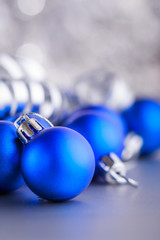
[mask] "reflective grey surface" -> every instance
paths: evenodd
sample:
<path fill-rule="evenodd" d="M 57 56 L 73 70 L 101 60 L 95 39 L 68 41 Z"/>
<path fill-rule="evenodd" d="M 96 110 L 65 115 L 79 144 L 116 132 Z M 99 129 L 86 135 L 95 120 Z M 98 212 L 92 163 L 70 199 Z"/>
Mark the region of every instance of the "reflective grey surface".
<path fill-rule="evenodd" d="M 51 240 L 49 239 L 62 240 L 99 240 L 115 239 L 144 240 L 159 240 L 160 230 L 160 156 L 154 156 L 150 158 L 134 162 L 126 166 L 131 169 L 128 174 L 140 183 L 139 187 L 136 189 L 126 185 L 120 186 L 111 186 L 93 184 L 83 193 L 75 199 L 71 201 L 63 203 L 51 203 L 43 201 L 39 201 L 38 198 L 25 187 L 10 195 L 0 196 L 0 239 L 23 240 L 31 240 L 40 239 Z"/>

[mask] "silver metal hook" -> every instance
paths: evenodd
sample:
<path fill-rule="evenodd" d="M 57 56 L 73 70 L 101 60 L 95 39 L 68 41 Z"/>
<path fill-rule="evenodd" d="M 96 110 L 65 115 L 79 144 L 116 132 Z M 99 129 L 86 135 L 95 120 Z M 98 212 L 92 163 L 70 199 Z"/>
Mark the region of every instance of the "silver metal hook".
<path fill-rule="evenodd" d="M 126 171 L 124 163 L 122 162 L 116 154 L 112 153 L 110 153 L 110 154 L 103 157 L 101 159 L 99 162 L 99 165 L 101 169 L 105 174 L 105 178 L 106 182 L 114 184 L 116 183 L 121 184 L 128 184 L 134 187 L 138 187 L 138 182 L 130 178 L 126 177 Z"/>
<path fill-rule="evenodd" d="M 34 118 L 29 118 L 27 114 L 22 114 L 14 123 L 14 124 L 17 129 L 17 134 L 21 141 L 25 144 L 27 144 L 32 138 L 35 135 L 39 132 L 43 130 L 44 128 L 42 124 Z"/>

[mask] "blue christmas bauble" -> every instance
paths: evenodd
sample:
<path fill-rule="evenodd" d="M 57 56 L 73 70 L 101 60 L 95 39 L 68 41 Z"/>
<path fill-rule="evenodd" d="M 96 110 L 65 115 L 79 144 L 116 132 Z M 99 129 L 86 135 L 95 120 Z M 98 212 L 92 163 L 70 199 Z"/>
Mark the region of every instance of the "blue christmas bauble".
<path fill-rule="evenodd" d="M 107 115 L 101 114 L 97 112 L 83 112 L 78 115 L 72 116 L 71 120 L 68 120 L 68 124 L 66 126 L 78 132 L 84 136 L 90 144 L 92 148 L 95 155 L 96 162 L 98 165 L 98 161 L 104 156 L 110 154 L 112 151 L 120 157 L 121 157 L 121 154 L 124 147 L 123 145 L 124 141 L 124 134 L 121 130 L 120 132 L 119 129 L 114 121 L 112 121 L 110 117 L 107 117 Z"/>
<path fill-rule="evenodd" d="M 160 147 L 160 104 L 156 100 L 146 99 L 139 99 L 134 102 L 134 103 L 129 109 L 125 110 L 122 114 L 126 120 L 128 124 L 129 130 L 134 132 L 139 135 L 143 138 L 143 145 L 141 151 L 142 154 L 147 154 L 151 153 L 156 150 Z"/>
<path fill-rule="evenodd" d="M 4 120 L 7 121 L 14 122 L 21 114 L 22 113 L 17 113 L 14 115 L 10 115 L 5 117 Z"/>
<path fill-rule="evenodd" d="M 65 126 L 66 125 L 70 124 L 68 123 L 73 121 L 71 120 L 73 119 L 80 114 L 86 113 L 88 112 L 92 113 L 93 112 L 97 113 L 96 112 L 103 114 L 108 118 L 109 118 L 116 124 L 119 129 L 119 131 L 122 131 L 125 135 L 128 132 L 127 125 L 121 114 L 120 114 L 109 108 L 102 105 L 85 105 L 87 106 L 83 106 L 76 110 L 71 114 L 70 115 L 65 122 Z"/>
<path fill-rule="evenodd" d="M 0 121 L 0 193 L 3 193 L 10 192 L 17 189 L 24 184 L 20 169 L 20 162 L 22 150 L 22 144 L 17 137 L 16 130 L 16 129 L 13 123 L 5 121 Z"/>
<path fill-rule="evenodd" d="M 0 120 L 3 120 L 4 119 L 10 114 L 11 110 L 11 106 L 9 105 L 5 105 L 7 106 L 2 106 L 2 108 L 0 110 Z"/>
<path fill-rule="evenodd" d="M 94 155 L 91 147 L 84 137 L 78 133 L 70 129 L 63 127 L 54 127 L 43 130 L 37 134 L 24 146 L 21 163 L 21 167 L 23 176 L 26 183 L 31 190 L 40 197 L 48 200 L 61 201 L 68 200 L 75 197 L 79 194 L 88 186 L 92 179 L 94 172 L 95 168 L 95 164 Z"/>

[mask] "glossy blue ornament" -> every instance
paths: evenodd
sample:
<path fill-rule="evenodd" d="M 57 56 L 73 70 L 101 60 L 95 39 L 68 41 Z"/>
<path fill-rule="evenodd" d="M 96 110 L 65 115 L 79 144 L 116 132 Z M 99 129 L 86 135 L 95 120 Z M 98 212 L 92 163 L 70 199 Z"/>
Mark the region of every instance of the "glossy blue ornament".
<path fill-rule="evenodd" d="M 160 105 L 158 101 L 150 99 L 139 99 L 134 102 L 134 103 L 129 109 L 125 110 L 122 114 L 128 124 L 129 130 L 134 132 L 142 137 L 143 141 L 143 145 L 141 151 L 142 154 L 148 154 L 153 152 L 159 148 L 160 146 Z"/>
<path fill-rule="evenodd" d="M 17 137 L 16 130 L 16 129 L 13 123 L 5 121 L 0 121 L 0 193 L 5 193 L 10 192 L 17 189 L 24 184 L 20 169 L 20 162 L 22 151 L 22 144 Z"/>
<path fill-rule="evenodd" d="M 46 129 L 37 121 L 32 118 L 28 118 L 18 127 L 18 134 L 21 140 L 25 142 L 21 162 L 22 173 L 27 186 L 36 194 L 40 197 L 48 200 L 59 201 L 68 200 L 75 197 L 83 191 L 88 186 L 92 179 L 95 168 L 95 164 L 94 155 L 90 145 L 83 136 L 73 130 L 63 127 L 54 127 Z M 33 131 L 33 135 L 29 134 L 31 129 Z"/>
<path fill-rule="evenodd" d="M 123 132 L 118 129 L 117 125 L 114 121 L 113 122 L 109 116 L 97 112 L 93 112 L 87 111 L 89 112 L 83 112 L 77 115 L 77 114 L 71 117 L 71 119 L 68 119 L 68 122 L 66 126 L 78 132 L 84 136 L 90 144 L 93 150 L 95 155 L 96 163 L 104 156 L 109 154 L 113 152 L 120 157 L 124 146 L 123 147 L 124 140 L 124 136 Z"/>

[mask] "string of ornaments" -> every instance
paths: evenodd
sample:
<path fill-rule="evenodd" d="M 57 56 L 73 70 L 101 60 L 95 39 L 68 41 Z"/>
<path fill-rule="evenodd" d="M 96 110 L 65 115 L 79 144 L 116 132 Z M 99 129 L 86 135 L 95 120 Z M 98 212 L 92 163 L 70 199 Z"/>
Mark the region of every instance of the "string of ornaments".
<path fill-rule="evenodd" d="M 79 77 L 75 80 L 71 90 L 62 90 L 53 85 L 48 83 L 45 72 L 41 66 L 31 60 L 8 56 L 4 54 L 0 56 L 0 92 L 1 96 L 0 113 L 0 193 L 5 193 L 13 191 L 21 187 L 24 183 L 39 197 L 47 200 L 56 201 L 62 201 L 72 199 L 78 195 L 90 184 L 92 180 L 112 184 L 128 184 L 137 187 L 138 183 L 134 180 L 126 176 L 126 169 L 125 162 L 130 160 L 141 154 L 150 154 L 156 151 L 160 145 L 160 105 L 157 100 L 144 98 L 136 99 L 133 94 L 127 87 L 123 80 L 103 69 L 99 69 Z"/>

